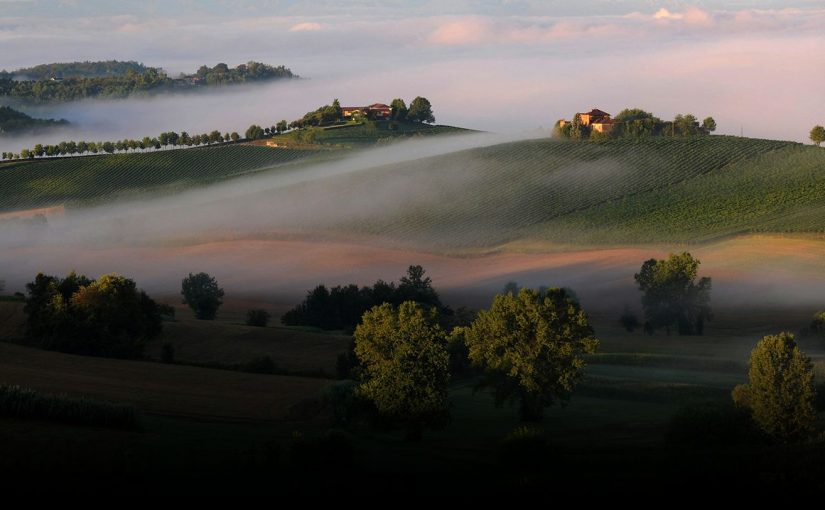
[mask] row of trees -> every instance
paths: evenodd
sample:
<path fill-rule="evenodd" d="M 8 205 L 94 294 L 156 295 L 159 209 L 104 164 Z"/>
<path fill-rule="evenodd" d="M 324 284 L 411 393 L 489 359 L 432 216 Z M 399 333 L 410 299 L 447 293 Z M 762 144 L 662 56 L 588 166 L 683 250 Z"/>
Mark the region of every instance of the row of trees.
<path fill-rule="evenodd" d="M 216 130 L 210 133 L 191 135 L 185 131 L 178 133 L 173 131 L 161 133 L 157 138 L 147 136 L 140 140 L 128 139 L 102 142 L 66 141 L 55 144 L 37 144 L 32 148 L 23 148 L 20 153 L 4 152 L 0 155 L 3 160 L 7 160 L 91 154 L 110 154 L 118 152 L 123 152 L 152 149 L 157 150 L 168 147 L 187 147 L 240 141 L 240 136 L 235 132 L 222 134 Z"/>
<path fill-rule="evenodd" d="M 589 139 L 636 139 L 654 136 L 685 137 L 709 134 L 716 130 L 716 121 L 711 117 L 707 117 L 700 123 L 697 117 L 691 114 L 680 114 L 670 121 L 664 121 L 650 113 L 636 108 L 623 110 L 613 118 L 613 126 L 608 132 L 595 131 L 590 125 L 585 125 L 578 114 L 574 117 L 572 121 L 562 126 L 558 122 L 554 128 L 554 136 L 576 140 Z"/>
<path fill-rule="evenodd" d="M 245 138 L 248 140 L 257 140 L 268 136 L 277 135 L 288 131 L 289 127 L 286 120 L 282 120 L 270 127 L 262 127 L 256 124 L 251 125 L 245 132 Z"/>
<path fill-rule="evenodd" d="M 329 288 L 321 284 L 308 292 L 305 299 L 282 316 L 281 321 L 284 325 L 295 326 L 311 326 L 329 330 L 354 330 L 366 311 L 378 305 L 387 303 L 395 307 L 406 301 L 414 301 L 428 308 L 435 308 L 441 315 L 452 315 L 452 310 L 442 304 L 439 295 L 432 286 L 431 278 L 425 276 L 425 271 L 421 265 L 413 265 L 408 268 L 406 275 L 402 276 L 398 283 L 379 280 L 373 285 L 359 287 L 355 284 Z"/>

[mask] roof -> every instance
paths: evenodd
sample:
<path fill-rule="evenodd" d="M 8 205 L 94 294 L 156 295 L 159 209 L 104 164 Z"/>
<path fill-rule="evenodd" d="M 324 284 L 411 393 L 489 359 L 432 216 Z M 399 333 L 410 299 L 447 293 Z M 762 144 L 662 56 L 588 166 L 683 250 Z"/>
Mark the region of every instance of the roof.
<path fill-rule="evenodd" d="M 610 114 L 601 110 L 594 108 L 589 112 L 583 113 L 580 115 L 588 115 L 592 117 L 605 116 L 610 116 Z"/>
<path fill-rule="evenodd" d="M 388 105 L 380 103 L 376 103 L 371 105 L 367 108 L 372 109 L 390 109 L 392 108 Z"/>

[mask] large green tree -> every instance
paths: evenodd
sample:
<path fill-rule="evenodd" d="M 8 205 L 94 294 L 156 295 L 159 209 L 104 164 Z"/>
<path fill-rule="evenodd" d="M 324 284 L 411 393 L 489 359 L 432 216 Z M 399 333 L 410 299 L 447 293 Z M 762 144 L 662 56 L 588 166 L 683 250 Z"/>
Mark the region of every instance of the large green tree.
<path fill-rule="evenodd" d="M 704 322 L 712 319 L 710 304 L 711 278 L 704 277 L 696 281 L 700 261 L 687 252 L 679 254 L 671 254 L 667 259 L 661 260 L 651 259 L 643 263 L 640 272 L 634 275 L 639 289 L 643 292 L 642 301 L 646 321 L 645 326 L 646 331 L 651 332 L 663 328 L 669 333 L 674 326 L 681 335 L 702 335 L 704 328 Z"/>
<path fill-rule="evenodd" d="M 117 274 L 104 275 L 94 281 L 71 272 L 65 279 L 38 274 L 34 281 L 27 285 L 28 295 L 24 309 L 27 316 L 27 337 L 45 348 L 80 354 L 133 358 L 142 356 L 144 342 L 157 336 L 161 330 L 161 308 L 142 291 L 137 289 L 134 281 Z"/>
<path fill-rule="evenodd" d="M 751 408 L 754 420 L 766 433 L 783 441 L 793 441 L 809 436 L 813 431 L 816 418 L 813 364 L 810 359 L 800 350 L 792 333 L 781 333 L 777 335 L 765 336 L 751 352 L 746 404 Z"/>
<path fill-rule="evenodd" d="M 397 98 L 392 100 L 391 105 L 391 119 L 396 120 L 402 121 L 407 119 L 408 109 L 403 99 Z"/>
<path fill-rule="evenodd" d="M 431 123 L 435 122 L 430 102 L 426 98 L 418 96 L 411 103 L 407 115 L 407 119 L 417 122 L 422 122 Z"/>
<path fill-rule="evenodd" d="M 221 305 L 224 294 L 224 290 L 218 286 L 216 279 L 205 272 L 194 274 L 190 273 L 187 277 L 182 280 L 182 287 L 183 303 L 188 305 L 194 311 L 196 318 L 204 320 L 211 320 L 215 318 L 218 309 Z"/>
<path fill-rule="evenodd" d="M 437 312 L 434 308 L 427 310 L 413 301 L 405 301 L 396 308 L 387 302 L 366 312 L 355 331 L 355 353 L 362 366 L 359 393 L 374 403 L 381 417 L 389 423 L 406 428 L 409 439 L 418 439 L 424 428 L 439 428 L 445 426 L 449 417 L 447 397 L 447 387 L 449 380 L 449 358 L 446 334 L 438 324 Z"/>
<path fill-rule="evenodd" d="M 822 125 L 817 125 L 811 129 L 810 134 L 810 138 L 812 142 L 818 146 L 825 140 L 825 127 L 821 126 Z"/>
<path fill-rule="evenodd" d="M 564 289 L 555 288 L 542 292 L 531 289 L 522 289 L 516 294 L 509 292 L 496 296 L 489 310 L 481 311 L 471 325 L 464 332 L 471 362 L 486 371 L 482 385 L 492 387 L 498 404 L 516 400 L 520 401 L 522 420 L 537 421 L 543 417 L 543 408 L 557 401 L 563 404 L 569 400 L 576 384 L 581 377 L 585 363 L 582 354 L 595 352 L 598 343 L 586 314 L 575 299 L 571 298 Z"/>

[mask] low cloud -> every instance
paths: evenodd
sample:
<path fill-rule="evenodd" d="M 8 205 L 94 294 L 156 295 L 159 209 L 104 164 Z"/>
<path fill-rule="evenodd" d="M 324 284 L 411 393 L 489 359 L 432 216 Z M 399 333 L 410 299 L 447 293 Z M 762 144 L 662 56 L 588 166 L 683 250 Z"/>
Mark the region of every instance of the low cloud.
<path fill-rule="evenodd" d="M 317 31 L 322 29 L 321 24 L 314 22 L 301 22 L 303 23 L 298 23 L 290 27 L 289 31 L 294 32 Z"/>

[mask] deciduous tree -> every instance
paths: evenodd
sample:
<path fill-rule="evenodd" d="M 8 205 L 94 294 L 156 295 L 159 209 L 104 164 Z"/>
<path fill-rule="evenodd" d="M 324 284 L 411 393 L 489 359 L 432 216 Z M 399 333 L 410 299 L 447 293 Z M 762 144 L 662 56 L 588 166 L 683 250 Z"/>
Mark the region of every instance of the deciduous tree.
<path fill-rule="evenodd" d="M 206 320 L 211 320 L 215 318 L 218 309 L 221 305 L 224 292 L 218 285 L 216 279 L 204 272 L 194 274 L 190 273 L 187 277 L 182 280 L 182 287 L 183 303 L 188 305 L 194 311 L 196 318 Z"/>
<path fill-rule="evenodd" d="M 646 321 L 645 330 L 651 332 L 664 327 L 669 334 L 674 325 L 682 335 L 702 335 L 705 321 L 712 319 L 710 304 L 711 278 L 704 277 L 695 282 L 700 261 L 692 257 L 690 253 L 684 252 L 680 254 L 672 254 L 665 260 L 650 259 L 643 264 L 640 271 L 634 277 L 638 285 L 639 290 L 643 292 L 642 301 Z"/>
<path fill-rule="evenodd" d="M 570 298 L 564 289 L 553 288 L 543 292 L 524 288 L 516 295 L 510 292 L 496 296 L 490 309 L 480 312 L 470 327 L 464 331 L 470 359 L 474 365 L 485 370 L 484 386 L 492 387 L 498 404 L 516 400 L 520 402 L 522 420 L 537 421 L 542 418 L 544 407 L 558 401 L 564 404 L 569 400 L 577 382 L 581 377 L 585 363 L 582 354 L 595 352 L 598 343 L 586 314 L 575 300 Z"/>
<path fill-rule="evenodd" d="M 377 306 L 366 312 L 355 332 L 355 352 L 362 365 L 359 393 L 374 403 L 380 415 L 391 424 L 405 428 L 410 439 L 418 439 L 424 428 L 440 428 L 446 425 L 449 415 L 447 396 L 447 387 L 449 379 L 449 358 L 446 335 L 438 324 L 437 310 L 426 310 L 413 301 L 406 301 L 396 308 L 388 303 Z"/>

